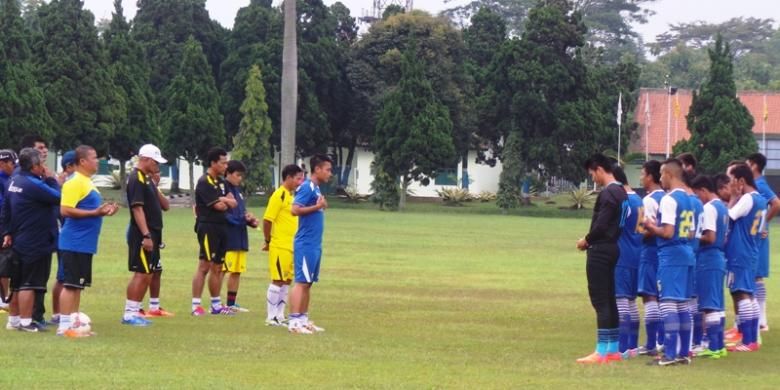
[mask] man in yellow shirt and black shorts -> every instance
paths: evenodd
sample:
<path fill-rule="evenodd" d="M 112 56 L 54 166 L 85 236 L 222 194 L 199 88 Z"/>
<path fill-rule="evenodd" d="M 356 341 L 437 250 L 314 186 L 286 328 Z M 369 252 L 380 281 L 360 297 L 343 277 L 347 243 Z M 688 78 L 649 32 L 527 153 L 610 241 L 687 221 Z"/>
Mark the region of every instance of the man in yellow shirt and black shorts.
<path fill-rule="evenodd" d="M 282 326 L 285 321 L 284 313 L 288 291 L 294 275 L 293 270 L 293 242 L 298 226 L 298 218 L 292 215 L 291 211 L 295 189 L 303 182 L 304 176 L 303 170 L 299 166 L 292 164 L 284 167 L 282 171 L 282 185 L 270 196 L 263 218 L 263 231 L 265 239 L 264 251 L 269 251 L 269 272 L 271 280 L 267 293 L 267 318 L 265 322 L 267 326 Z"/>

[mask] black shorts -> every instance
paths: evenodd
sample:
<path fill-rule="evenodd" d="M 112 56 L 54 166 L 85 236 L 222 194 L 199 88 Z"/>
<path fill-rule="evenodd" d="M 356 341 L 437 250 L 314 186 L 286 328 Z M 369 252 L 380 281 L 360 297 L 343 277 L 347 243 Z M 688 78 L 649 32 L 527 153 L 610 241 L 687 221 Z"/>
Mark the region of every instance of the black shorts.
<path fill-rule="evenodd" d="M 91 286 L 92 268 L 92 262 L 93 254 L 89 253 L 85 253 L 68 251 L 62 250 L 60 254 L 62 260 L 63 270 L 63 285 L 67 287 L 81 289 Z"/>
<path fill-rule="evenodd" d="M 197 235 L 200 248 L 199 259 L 202 261 L 208 261 L 216 264 L 220 264 L 224 263 L 227 240 L 227 226 L 224 224 L 219 224 L 199 222 L 197 226 Z"/>
<path fill-rule="evenodd" d="M 11 278 L 11 287 L 12 291 L 30 290 L 35 290 L 46 291 L 51 269 L 52 254 L 33 257 L 23 255 L 16 253 L 19 259 L 14 274 Z"/>
<path fill-rule="evenodd" d="M 131 227 L 128 232 L 128 270 L 132 272 L 148 274 L 155 272 L 160 265 L 160 250 L 159 246 L 161 242 L 161 231 L 149 230 L 152 237 L 153 249 L 150 253 L 142 249 L 143 238 L 139 230 Z"/>

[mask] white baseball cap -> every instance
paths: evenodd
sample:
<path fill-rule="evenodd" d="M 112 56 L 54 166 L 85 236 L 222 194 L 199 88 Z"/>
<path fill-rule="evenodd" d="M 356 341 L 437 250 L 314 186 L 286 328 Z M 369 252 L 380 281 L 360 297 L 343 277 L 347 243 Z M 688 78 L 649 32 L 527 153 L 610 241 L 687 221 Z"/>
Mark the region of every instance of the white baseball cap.
<path fill-rule="evenodd" d="M 154 160 L 159 163 L 164 164 L 169 161 L 162 157 L 160 149 L 156 146 L 152 144 L 144 144 L 140 149 L 138 153 L 139 157 L 143 157 L 150 158 Z"/>

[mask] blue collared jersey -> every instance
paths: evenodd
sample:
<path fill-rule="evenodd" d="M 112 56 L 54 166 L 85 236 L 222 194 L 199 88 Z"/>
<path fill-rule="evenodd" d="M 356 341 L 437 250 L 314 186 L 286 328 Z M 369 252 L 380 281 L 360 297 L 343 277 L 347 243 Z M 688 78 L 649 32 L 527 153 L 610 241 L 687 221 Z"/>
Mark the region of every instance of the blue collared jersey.
<path fill-rule="evenodd" d="M 665 194 L 664 191 L 659 189 L 654 191 L 643 198 L 643 208 L 644 216 L 659 221 L 661 220 L 660 211 L 660 203 Z M 647 247 L 657 248 L 657 237 L 651 237 L 643 240 L 643 245 Z"/>
<path fill-rule="evenodd" d="M 634 268 L 638 267 L 641 250 L 644 231 L 641 225 L 644 215 L 643 200 L 634 192 L 628 192 L 627 205 L 625 220 L 618 242 L 620 253 L 618 261 L 618 266 Z"/>
<path fill-rule="evenodd" d="M 732 223 L 726 246 L 726 256 L 730 267 L 744 268 L 751 267 L 753 263 L 757 261 L 758 257 L 758 241 L 760 237 L 760 232 L 763 224 L 767 206 L 766 200 L 757 192 L 753 192 L 743 195 L 734 207 L 728 211 Z"/>
<path fill-rule="evenodd" d="M 702 231 L 701 229 L 702 225 L 703 211 L 703 204 L 699 198 L 694 194 L 689 194 L 690 201 L 694 211 L 694 222 L 695 226 L 693 238 L 689 241 L 694 253 L 698 253 L 700 245 L 700 239 L 702 235 Z"/>
<path fill-rule="evenodd" d="M 322 239 L 324 227 L 324 210 L 321 209 L 307 215 L 299 216 L 298 221 L 298 229 L 294 239 L 294 252 L 301 248 L 321 248 Z M 321 194 L 319 186 L 314 184 L 309 178 L 301 184 L 297 190 L 292 204 L 302 207 L 307 207 L 316 205 Z"/>
<path fill-rule="evenodd" d="M 727 206 L 719 199 L 714 199 L 703 206 L 701 233 L 712 230 L 715 234 L 715 241 L 711 244 L 701 244 L 699 252 L 697 256 L 697 269 L 702 270 L 721 269 L 725 269 L 725 249 L 729 226 L 729 218 Z"/>

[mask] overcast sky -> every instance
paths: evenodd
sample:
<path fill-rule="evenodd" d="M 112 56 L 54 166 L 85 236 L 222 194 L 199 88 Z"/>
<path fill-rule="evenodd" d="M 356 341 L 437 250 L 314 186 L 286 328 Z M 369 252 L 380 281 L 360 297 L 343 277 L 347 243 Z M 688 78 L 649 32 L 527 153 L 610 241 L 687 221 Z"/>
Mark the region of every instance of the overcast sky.
<path fill-rule="evenodd" d="M 751 17 L 772 18 L 780 22 L 780 7 L 776 0 L 659 0 L 649 8 L 657 11 L 648 24 L 634 27 L 642 34 L 646 42 L 654 41 L 655 36 L 666 31 L 669 24 L 699 20 L 704 20 L 710 22 L 721 22 L 737 16 Z M 238 9 L 248 4 L 250 0 L 207 0 L 207 7 L 212 18 L 220 22 L 223 26 L 232 27 L 234 19 Z M 453 0 L 445 4 L 444 0 L 414 0 L 415 9 L 422 9 L 435 13 L 443 9 L 468 2 L 470 0 Z M 104 18 L 110 18 L 113 8 L 113 0 L 85 0 L 85 6 L 94 13 L 97 19 Z M 341 0 L 351 10 L 353 16 L 362 16 L 370 12 L 373 0 Z M 123 0 L 126 16 L 131 19 L 135 13 L 136 0 Z M 335 0 L 323 0 L 327 4 L 333 4 Z M 279 4 L 281 0 L 275 0 Z M 382 0 L 388 2 L 393 0 Z"/>

